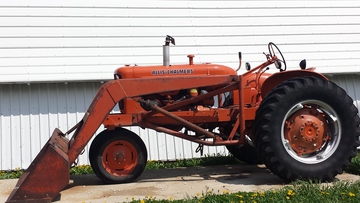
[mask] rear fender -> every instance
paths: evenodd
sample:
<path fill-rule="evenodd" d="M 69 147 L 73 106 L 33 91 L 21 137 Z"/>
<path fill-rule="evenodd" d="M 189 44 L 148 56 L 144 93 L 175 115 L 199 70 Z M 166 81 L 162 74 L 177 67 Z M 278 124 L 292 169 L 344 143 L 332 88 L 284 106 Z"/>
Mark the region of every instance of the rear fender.
<path fill-rule="evenodd" d="M 314 73 L 315 68 L 307 68 L 309 69 L 301 70 L 295 70 L 280 72 L 274 74 L 267 78 L 263 83 L 261 87 L 261 97 L 263 98 L 275 87 L 283 82 L 292 78 L 310 76 L 320 78 L 327 80 L 328 80 L 325 76 L 319 73 L 315 72 Z"/>

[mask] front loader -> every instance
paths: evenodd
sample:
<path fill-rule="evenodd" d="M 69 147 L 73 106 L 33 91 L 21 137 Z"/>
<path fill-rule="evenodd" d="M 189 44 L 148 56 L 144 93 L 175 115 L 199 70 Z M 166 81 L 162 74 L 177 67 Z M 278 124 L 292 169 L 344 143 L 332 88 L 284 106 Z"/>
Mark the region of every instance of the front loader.
<path fill-rule="evenodd" d="M 198 151 L 202 151 L 203 145 L 212 146 L 225 145 L 232 154 L 241 161 L 251 164 L 264 163 L 273 173 L 286 180 L 307 179 L 315 179 L 321 181 L 331 180 L 338 174 L 342 173 L 345 166 L 349 165 L 351 158 L 355 156 L 356 149 L 359 144 L 359 132 L 358 127 L 360 123 L 357 108 L 353 105 L 353 101 L 343 89 L 327 79 L 324 75 L 314 72 L 315 68 L 306 68 L 305 61 L 300 62 L 301 69 L 288 71 L 283 55 L 274 43 L 269 43 L 265 62 L 253 68 L 246 62 L 246 73 L 239 75 L 233 68 L 210 63 L 194 64 L 194 55 L 188 55 L 189 63 L 182 65 L 171 65 L 169 59 L 169 46 L 176 43 L 172 36 L 167 36 L 163 48 L 164 58 L 162 66 L 127 66 L 116 69 L 114 73 L 114 79 L 102 85 L 81 121 L 71 129 L 64 133 L 57 129 L 29 167 L 20 178 L 6 202 L 51 202 L 69 182 L 69 170 L 99 127 L 104 124 L 105 130 L 96 136 L 90 146 L 89 155 L 90 162 L 95 174 L 106 183 L 121 183 L 134 181 L 143 173 L 147 160 L 147 151 L 145 145 L 139 136 L 123 127 L 134 126 L 151 129 L 194 142 L 199 144 Z M 268 73 L 269 66 L 274 64 L 279 72 L 272 74 Z M 110 113 L 115 105 L 119 105 L 120 113 Z M 72 134 L 71 140 L 65 136 Z M 241 53 L 239 52 L 240 64 L 241 68 Z"/>

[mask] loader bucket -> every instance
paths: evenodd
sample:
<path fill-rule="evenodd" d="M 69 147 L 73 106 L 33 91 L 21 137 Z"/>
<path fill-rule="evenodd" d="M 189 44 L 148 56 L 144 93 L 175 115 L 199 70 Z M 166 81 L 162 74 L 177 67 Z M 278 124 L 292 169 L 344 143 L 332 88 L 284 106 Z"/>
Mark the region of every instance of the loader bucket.
<path fill-rule="evenodd" d="M 5 203 L 36 202 L 40 203 L 45 202 L 51 202 L 68 183 L 70 178 L 69 171 L 69 165 L 67 152 L 68 148 L 68 140 L 59 129 L 55 129 L 51 137 L 31 164 L 24 172 L 18 181 L 14 189 Z"/>

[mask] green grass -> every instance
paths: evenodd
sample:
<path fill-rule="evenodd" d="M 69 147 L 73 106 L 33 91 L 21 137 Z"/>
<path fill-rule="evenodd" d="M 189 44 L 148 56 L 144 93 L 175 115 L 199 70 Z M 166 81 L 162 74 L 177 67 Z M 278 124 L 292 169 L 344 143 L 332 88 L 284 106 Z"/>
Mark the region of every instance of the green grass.
<path fill-rule="evenodd" d="M 226 191 L 214 191 L 209 189 L 202 194 L 199 194 L 194 197 L 188 197 L 182 200 L 173 200 L 171 197 L 166 200 L 157 200 L 150 197 L 146 197 L 143 199 L 137 200 L 133 200 L 129 203 L 150 203 L 154 202 L 161 203 L 166 203 L 170 202 L 175 203 L 179 202 L 194 203 L 221 203 L 225 202 L 230 203 L 272 203 L 274 202 L 279 203 L 289 203 L 287 202 L 295 203 L 299 202 L 305 203 L 309 202 L 314 203 L 328 203 L 351 202 L 360 202 L 360 181 L 352 183 L 348 182 L 336 182 L 332 184 L 322 184 L 302 181 L 293 183 L 293 185 L 274 190 L 251 192 L 239 192 L 230 194 Z"/>
<path fill-rule="evenodd" d="M 345 171 L 352 174 L 359 175 L 360 175 L 360 153 L 358 153 L 357 156 L 354 157 L 351 161 L 351 162 L 350 166 L 346 167 Z"/>
<path fill-rule="evenodd" d="M 23 171 L 23 170 L 19 168 L 15 168 L 15 170 L 3 171 L 5 170 L 0 171 L 0 179 L 13 179 L 18 178 L 22 175 Z"/>

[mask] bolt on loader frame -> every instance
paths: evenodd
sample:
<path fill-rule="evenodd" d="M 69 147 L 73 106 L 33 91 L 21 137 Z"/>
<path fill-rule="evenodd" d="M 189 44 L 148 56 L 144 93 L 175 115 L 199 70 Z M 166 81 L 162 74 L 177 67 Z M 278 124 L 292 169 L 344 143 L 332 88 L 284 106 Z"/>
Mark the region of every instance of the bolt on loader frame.
<path fill-rule="evenodd" d="M 306 68 L 306 60 L 300 63 L 301 69 L 288 71 L 283 55 L 274 43 L 269 43 L 265 62 L 254 68 L 246 63 L 247 72 L 238 76 L 235 70 L 225 66 L 207 63 L 203 64 L 194 64 L 194 55 L 188 55 L 190 63 L 182 65 L 170 65 L 169 56 L 169 43 L 175 44 L 175 39 L 167 35 L 163 48 L 164 58 L 162 66 L 125 66 L 115 70 L 114 79 L 102 85 L 81 121 L 67 132 L 63 133 L 59 129 L 55 129 L 52 135 L 35 159 L 19 179 L 7 202 L 50 202 L 66 187 L 70 179 L 69 170 L 102 123 L 106 129 L 95 137 L 90 147 L 89 158 L 95 174 L 106 183 L 120 183 L 133 181 L 140 176 L 146 166 L 147 152 L 144 143 L 136 134 L 124 128 L 128 126 L 137 126 L 151 129 L 198 143 L 200 152 L 203 145 L 216 146 L 225 145 L 235 157 L 250 164 L 264 163 L 273 173 L 286 180 L 304 179 L 331 180 L 338 174 L 342 173 L 343 167 L 349 164 L 351 158 L 355 156 L 356 148 L 359 144 L 359 132 L 358 127 L 360 122 L 357 109 L 345 91 L 321 74 L 314 72 L 314 68 Z M 280 71 L 272 74 L 266 72 L 273 63 Z M 110 113 L 115 105 L 119 105 L 120 113 Z M 241 55 L 239 51 L 240 65 L 241 67 Z M 71 139 L 66 137 L 72 133 Z"/>

